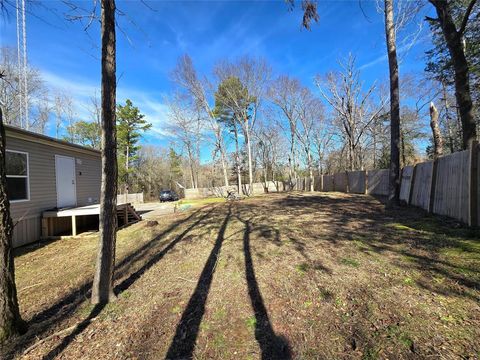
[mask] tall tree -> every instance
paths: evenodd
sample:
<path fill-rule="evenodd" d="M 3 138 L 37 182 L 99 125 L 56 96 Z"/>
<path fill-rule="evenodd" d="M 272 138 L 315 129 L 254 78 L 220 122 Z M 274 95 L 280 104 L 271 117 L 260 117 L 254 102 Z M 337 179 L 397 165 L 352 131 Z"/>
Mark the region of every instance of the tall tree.
<path fill-rule="evenodd" d="M 287 120 L 287 129 L 290 145 L 290 151 L 288 159 L 289 171 L 289 178 L 291 185 L 296 181 L 297 177 L 298 163 L 296 147 L 297 140 L 297 136 L 296 136 L 300 112 L 298 111 L 300 100 L 300 94 L 302 91 L 302 86 L 299 80 L 291 78 L 287 76 L 281 76 L 273 81 L 268 91 L 268 95 L 270 99 L 280 110 L 282 114 Z"/>
<path fill-rule="evenodd" d="M 254 148 L 256 151 L 257 162 L 261 165 L 263 173 L 263 178 L 266 187 L 269 177 L 276 187 L 277 186 L 276 182 L 279 178 L 283 178 L 281 164 L 284 154 L 288 154 L 288 148 L 285 144 L 285 137 L 283 136 L 281 127 L 272 119 L 269 121 L 264 117 L 255 131 L 255 136 L 256 144 Z M 267 111 L 265 115 L 269 114 Z M 277 114 L 271 114 L 274 116 Z"/>
<path fill-rule="evenodd" d="M 400 187 L 400 101 L 399 78 L 399 74 L 396 45 L 396 31 L 394 17 L 393 0 L 384 0 L 385 30 L 389 68 L 390 92 L 390 156 L 389 191 L 388 206 L 399 205 Z"/>
<path fill-rule="evenodd" d="M 310 179 L 310 191 L 314 191 L 314 171 L 313 148 L 313 144 L 315 128 L 323 119 L 323 108 L 319 99 L 315 98 L 309 89 L 304 88 L 300 95 L 299 107 L 297 108 L 299 122 L 299 126 L 296 127 L 296 135 L 304 151 L 306 159 L 307 168 Z"/>
<path fill-rule="evenodd" d="M 116 43 L 115 20 L 115 0 L 101 0 L 101 41 L 102 45 L 101 56 L 101 108 L 102 145 L 101 156 L 102 176 L 100 200 L 99 229 L 100 235 L 96 267 L 93 284 L 91 300 L 93 304 L 105 304 L 115 299 L 113 287 L 117 222 L 117 208 L 116 204 L 117 188 L 117 148 L 116 125 Z"/>
<path fill-rule="evenodd" d="M 325 116 L 322 116 L 314 125 L 313 137 L 314 149 L 316 153 L 317 157 L 317 168 L 319 176 L 324 174 L 324 167 L 325 159 L 328 149 L 331 145 L 333 137 L 333 132 L 331 128 L 331 124 Z"/>
<path fill-rule="evenodd" d="M 239 195 L 242 191 L 242 181 L 239 137 L 239 126 L 242 127 L 243 122 L 249 122 L 250 113 L 249 113 L 252 100 L 248 93 L 248 89 L 243 85 L 238 77 L 231 76 L 224 79 L 219 85 L 215 95 L 215 108 L 214 110 L 219 122 L 223 124 L 233 135 L 235 144 L 235 167 L 237 175 L 237 183 Z M 251 153 L 250 151 L 249 164 L 249 184 L 251 190 L 252 178 L 253 176 L 250 168 L 251 162 Z M 250 148 L 250 131 L 246 131 L 249 135 L 247 139 L 247 148 Z"/>
<path fill-rule="evenodd" d="M 177 183 L 181 180 L 183 175 L 182 166 L 182 157 L 179 153 L 178 155 L 175 150 L 171 147 L 168 154 L 169 164 L 169 185 L 170 189 L 177 187 Z"/>
<path fill-rule="evenodd" d="M 118 105 L 116 114 L 117 120 L 117 146 L 119 153 L 119 171 L 120 179 L 123 183 L 124 187 L 124 193 L 128 194 L 130 182 L 129 183 L 130 174 L 132 173 L 131 164 L 136 158 L 136 154 L 139 148 L 138 143 L 142 132 L 148 131 L 151 127 L 151 124 L 146 121 L 144 116 L 137 107 L 133 106 L 132 100 L 127 99 L 124 106 Z"/>
<path fill-rule="evenodd" d="M 21 318 L 19 310 L 15 281 L 14 260 L 12 243 L 13 229 L 13 224 L 10 212 L 10 204 L 7 196 L 6 163 L 6 154 L 5 149 L 6 143 L 5 132 L 2 115 L 2 109 L 0 105 L 0 345 L 11 337 L 22 332 L 25 328 L 25 325 Z"/>
<path fill-rule="evenodd" d="M 462 13 L 457 15 L 458 19 L 455 18 L 453 6 L 456 1 L 448 0 L 428 0 L 435 8 L 438 17 L 436 19 L 428 18 L 429 22 L 438 23 L 441 29 L 449 52 L 451 64 L 453 68 L 454 76 L 455 95 L 462 125 L 463 148 L 466 149 L 472 141 L 476 140 L 477 135 L 473 107 L 470 84 L 470 70 L 465 51 L 465 40 L 464 35 L 471 15 L 474 9 L 477 0 L 470 0 Z"/>
<path fill-rule="evenodd" d="M 358 170 L 364 167 L 364 160 L 362 144 L 372 124 L 384 115 L 385 107 L 384 100 L 382 96 L 376 102 L 374 98 L 374 93 L 376 89 L 376 84 L 373 84 L 364 91 L 364 84 L 361 78 L 360 73 L 355 64 L 355 57 L 351 55 L 344 61 L 340 61 L 341 71 L 327 74 L 326 79 L 319 77 L 316 78 L 317 85 L 322 95 L 330 106 L 332 107 L 336 124 L 343 139 L 343 146 L 345 150 L 347 159 L 346 163 L 348 170 Z"/>
<path fill-rule="evenodd" d="M 265 95 L 267 83 L 269 80 L 271 70 L 265 60 L 248 57 L 244 57 L 233 63 L 225 61 L 216 66 L 214 71 L 220 81 L 224 84 L 222 96 L 223 100 L 231 109 L 239 125 L 245 139 L 245 145 L 247 154 L 247 158 L 249 179 L 249 193 L 252 191 L 253 181 L 252 135 L 261 103 Z"/>
<path fill-rule="evenodd" d="M 72 128 L 73 124 L 73 104 L 72 99 L 63 92 L 60 92 L 54 96 L 53 103 L 53 109 L 55 117 L 55 138 L 61 138 L 60 133 L 64 124 L 64 120 L 67 120 L 67 133 L 69 127 Z M 74 134 L 68 132 L 68 136 L 64 136 L 65 139 L 71 142 L 75 142 Z"/>
<path fill-rule="evenodd" d="M 198 108 L 186 98 L 180 94 L 176 94 L 168 102 L 168 107 L 169 111 L 168 116 L 170 124 L 167 128 L 175 137 L 179 139 L 182 149 L 186 152 L 190 170 L 190 179 L 192 188 L 198 188 L 198 174 L 200 163 L 200 145 L 202 137 L 202 131 L 203 129 L 201 116 Z"/>
<path fill-rule="evenodd" d="M 28 120 L 28 124 L 26 123 L 25 108 L 21 104 L 21 98 L 24 98 L 22 83 L 22 79 L 19 74 L 19 69 L 17 63 L 17 55 L 15 49 L 7 47 L 0 47 L 0 70 L 4 75 L 4 80 L 0 82 L 0 101 L 3 105 L 4 119 L 4 124 L 30 129 L 28 130 L 42 133 L 45 128 L 45 124 L 50 112 L 50 102 L 48 90 L 38 70 L 28 65 L 26 71 L 28 86 L 28 95 L 27 93 L 28 104 L 27 108 L 29 115 Z"/>
<path fill-rule="evenodd" d="M 204 111 L 210 129 L 214 136 L 214 158 L 216 153 L 220 153 L 220 157 L 223 173 L 225 186 L 229 186 L 227 151 L 225 143 L 224 134 L 220 125 L 217 120 L 213 106 L 209 103 L 205 83 L 199 80 L 191 59 L 188 55 L 184 55 L 179 59 L 176 67 L 172 74 L 175 82 L 189 94 L 197 105 L 200 108 Z"/>
<path fill-rule="evenodd" d="M 433 139 L 434 147 L 434 158 L 437 158 L 443 154 L 443 141 L 440 130 L 438 121 L 439 117 L 439 113 L 432 101 L 430 104 L 429 110 L 430 114 L 430 126 L 432 130 Z"/>

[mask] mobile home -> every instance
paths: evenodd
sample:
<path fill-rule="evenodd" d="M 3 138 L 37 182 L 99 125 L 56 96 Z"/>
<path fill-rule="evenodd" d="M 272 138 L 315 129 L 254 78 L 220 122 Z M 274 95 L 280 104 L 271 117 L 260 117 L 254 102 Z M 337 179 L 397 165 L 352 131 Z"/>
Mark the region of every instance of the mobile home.
<path fill-rule="evenodd" d="M 41 238 L 42 218 L 43 211 L 84 206 L 99 203 L 101 180 L 101 158 L 100 151 L 89 148 L 10 126 L 6 126 L 6 170 L 8 195 L 10 202 L 10 208 L 14 223 L 13 245 L 16 247 L 37 241 Z"/>

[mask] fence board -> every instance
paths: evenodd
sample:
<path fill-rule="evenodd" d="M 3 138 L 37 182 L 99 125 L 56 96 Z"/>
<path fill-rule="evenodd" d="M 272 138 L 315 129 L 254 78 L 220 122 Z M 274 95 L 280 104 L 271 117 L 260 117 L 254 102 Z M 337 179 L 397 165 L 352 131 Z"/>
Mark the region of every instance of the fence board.
<path fill-rule="evenodd" d="M 334 191 L 345 192 L 346 192 L 347 188 L 347 177 L 346 172 L 342 172 L 334 174 Z"/>
<path fill-rule="evenodd" d="M 284 183 L 280 181 L 268 181 L 266 185 L 268 190 L 268 192 L 280 192 L 284 191 Z"/>
<path fill-rule="evenodd" d="M 117 202 L 118 204 L 127 203 L 143 203 L 144 201 L 143 193 L 130 193 L 126 195 L 125 194 L 121 194 L 117 195 Z"/>
<path fill-rule="evenodd" d="M 415 180 L 413 185 L 412 204 L 413 205 L 423 208 L 423 209 L 428 210 L 430 199 L 430 193 L 432 176 L 433 164 L 432 160 L 427 162 L 416 164 L 417 169 L 416 170 Z"/>
<path fill-rule="evenodd" d="M 334 191 L 334 176 L 332 175 L 323 175 L 323 187 L 322 191 L 327 192 Z"/>
<path fill-rule="evenodd" d="M 469 165 L 469 151 L 466 150 L 438 158 L 437 163 L 437 175 L 435 181 L 434 195 L 433 212 L 437 214 L 449 216 L 467 223 L 468 219 L 468 201 L 469 191 L 468 187 Z"/>
<path fill-rule="evenodd" d="M 366 171 L 350 171 L 352 172 L 347 172 L 348 181 L 349 185 L 349 192 L 354 193 L 364 194 L 366 190 L 365 188 L 366 180 Z"/>
<path fill-rule="evenodd" d="M 321 185 L 322 177 L 320 176 L 315 176 L 314 179 L 314 191 L 322 191 L 322 183 Z"/>
<path fill-rule="evenodd" d="M 382 169 L 380 170 L 370 170 L 367 172 L 368 180 L 368 194 L 388 196 L 389 192 L 389 169 Z"/>
<path fill-rule="evenodd" d="M 411 184 L 413 173 L 414 166 L 407 166 L 403 168 L 402 173 L 401 183 L 400 194 L 400 200 L 408 203 L 409 199 Z"/>

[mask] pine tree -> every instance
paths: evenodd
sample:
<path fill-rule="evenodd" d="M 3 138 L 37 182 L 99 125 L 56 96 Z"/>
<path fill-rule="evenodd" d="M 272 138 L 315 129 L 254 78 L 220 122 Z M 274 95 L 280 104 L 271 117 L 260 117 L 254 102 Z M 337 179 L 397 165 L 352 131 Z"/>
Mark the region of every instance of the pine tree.
<path fill-rule="evenodd" d="M 105 304 L 116 299 L 113 290 L 113 281 L 115 262 L 115 256 L 117 221 L 117 174 L 116 151 L 117 141 L 115 123 L 116 85 L 116 44 L 115 21 L 115 0 L 102 0 L 101 5 L 102 58 L 101 62 L 102 74 L 101 116 L 102 138 L 102 178 L 100 200 L 99 229 L 100 235 L 96 266 L 92 290 L 92 296 L 91 300 L 93 304 Z"/>
<path fill-rule="evenodd" d="M 128 193 L 129 185 L 130 184 L 129 179 L 130 175 L 133 171 L 131 165 L 137 158 L 137 153 L 140 148 L 138 142 L 141 136 L 141 132 L 144 132 L 150 129 L 152 125 L 145 120 L 145 116 L 141 114 L 139 108 L 134 106 L 131 100 L 127 99 L 124 106 L 118 104 L 117 111 L 117 133 L 119 176 L 119 182 L 125 186 L 125 193 Z"/>

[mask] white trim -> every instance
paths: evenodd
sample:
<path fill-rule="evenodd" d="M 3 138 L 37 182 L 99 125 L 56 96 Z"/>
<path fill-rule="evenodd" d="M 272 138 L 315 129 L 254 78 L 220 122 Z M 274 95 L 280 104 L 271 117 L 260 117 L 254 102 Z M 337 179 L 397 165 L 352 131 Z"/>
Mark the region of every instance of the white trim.
<path fill-rule="evenodd" d="M 57 166 L 57 158 L 65 158 L 73 160 L 73 178 L 75 183 L 74 184 L 74 191 L 75 203 L 73 206 L 77 207 L 77 201 L 78 203 L 77 196 L 77 185 L 76 166 L 76 162 L 74 157 L 62 155 L 55 154 L 55 174 L 56 186 L 56 190 L 57 208 L 59 203 L 58 192 L 58 187 Z"/>
<path fill-rule="evenodd" d="M 25 175 L 6 175 L 7 178 L 26 178 L 27 180 L 27 198 L 25 199 L 11 200 L 8 202 L 13 203 L 27 202 L 30 201 L 30 182 L 29 161 L 29 153 L 24 151 L 12 150 L 6 149 L 6 152 L 17 153 L 26 155 L 27 163 L 27 174 Z"/>

